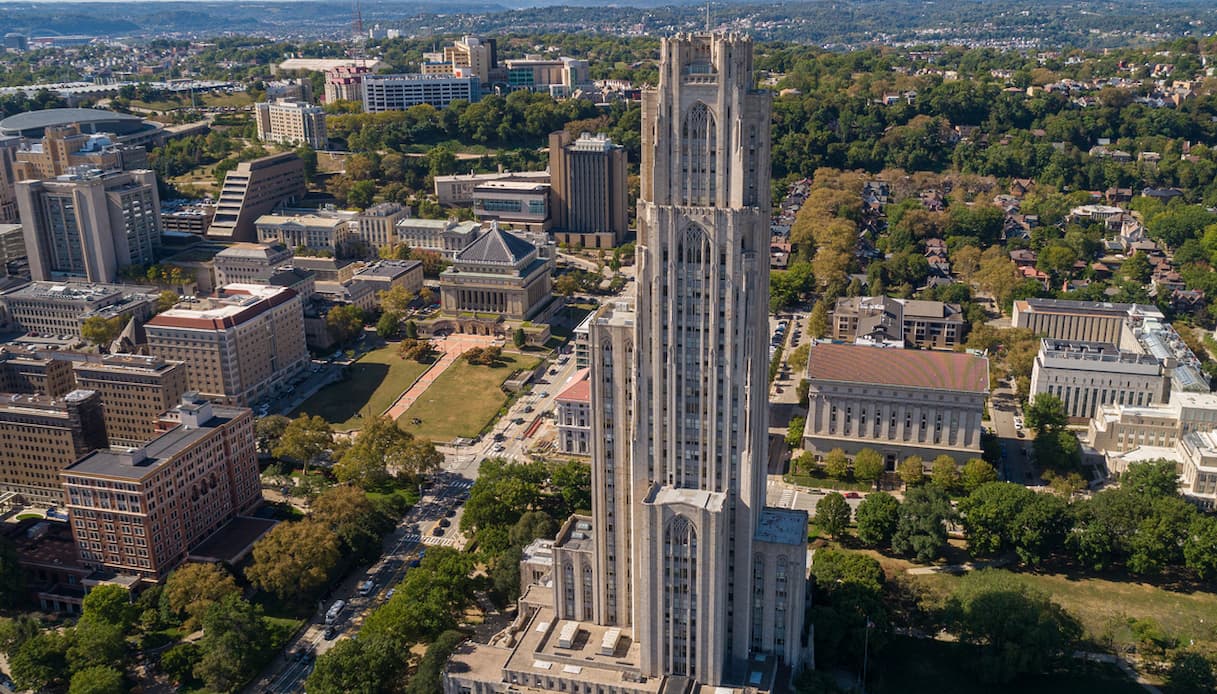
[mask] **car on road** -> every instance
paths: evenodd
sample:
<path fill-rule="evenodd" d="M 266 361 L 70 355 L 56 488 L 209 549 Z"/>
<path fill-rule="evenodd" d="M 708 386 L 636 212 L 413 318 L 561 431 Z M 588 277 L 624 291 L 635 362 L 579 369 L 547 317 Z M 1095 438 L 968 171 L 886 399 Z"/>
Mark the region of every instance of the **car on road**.
<path fill-rule="evenodd" d="M 526 413 L 531 413 L 533 412 L 535 408 L 531 405 L 527 405 L 524 409 L 525 414 Z"/>
<path fill-rule="evenodd" d="M 326 627 L 323 635 L 326 640 L 330 640 L 334 639 L 337 635 L 338 631 L 336 627 L 332 625 Z"/>
<path fill-rule="evenodd" d="M 519 425 L 521 425 L 525 423 L 525 419 L 523 418 L 516 418 L 512 420 L 512 424 Z"/>
<path fill-rule="evenodd" d="M 361 596 L 367 597 L 375 591 L 376 585 L 375 581 L 368 579 L 359 584 L 358 590 Z"/>
<path fill-rule="evenodd" d="M 492 448 L 492 452 L 497 453 L 503 452 L 506 449 L 502 443 L 495 443 Z"/>
<path fill-rule="evenodd" d="M 445 512 L 446 517 L 450 518 L 455 516 L 456 514 L 456 509 L 454 508 L 448 508 Z"/>
<path fill-rule="evenodd" d="M 844 494 L 845 498 L 850 499 L 858 499 L 862 497 L 859 493 L 850 491 Z"/>
<path fill-rule="evenodd" d="M 500 442 L 506 439 L 504 432 L 496 432 L 493 437 L 494 442 Z"/>
<path fill-rule="evenodd" d="M 431 535 L 438 537 L 442 537 L 446 531 L 444 527 L 437 525 L 432 531 Z"/>
<path fill-rule="evenodd" d="M 385 595 L 385 599 L 388 600 L 392 599 L 395 594 L 395 588 L 392 588 L 387 591 Z"/>

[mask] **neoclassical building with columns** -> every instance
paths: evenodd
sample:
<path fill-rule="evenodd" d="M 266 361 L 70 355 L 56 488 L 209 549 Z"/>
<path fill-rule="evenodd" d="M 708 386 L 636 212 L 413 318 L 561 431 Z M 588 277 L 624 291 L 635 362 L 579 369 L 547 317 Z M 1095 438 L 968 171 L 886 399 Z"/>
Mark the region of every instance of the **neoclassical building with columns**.
<path fill-rule="evenodd" d="M 962 464 L 967 458 L 980 457 L 983 409 L 989 390 L 988 359 L 964 353 L 914 350 L 822 342 L 811 346 L 808 368 L 809 402 L 804 434 L 804 448 L 819 457 L 838 447 L 851 456 L 866 447 L 881 452 L 890 471 L 904 458 L 915 454 L 929 460 L 946 453 Z"/>

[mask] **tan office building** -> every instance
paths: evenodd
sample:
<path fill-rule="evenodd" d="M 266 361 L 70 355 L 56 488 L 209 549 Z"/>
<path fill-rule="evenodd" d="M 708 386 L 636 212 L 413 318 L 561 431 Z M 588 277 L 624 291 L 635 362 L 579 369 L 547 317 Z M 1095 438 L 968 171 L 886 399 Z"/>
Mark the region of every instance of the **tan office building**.
<path fill-rule="evenodd" d="M 108 318 L 128 316 L 139 324 L 154 314 L 158 293 L 154 287 L 87 283 L 70 283 L 33 282 L 0 293 L 0 322 L 7 327 L 44 334 L 81 336 L 82 322 L 93 315 Z"/>
<path fill-rule="evenodd" d="M 371 206 L 358 215 L 356 219 L 356 233 L 359 239 L 367 248 L 369 255 L 376 256 L 376 252 L 381 248 L 395 245 L 399 242 L 397 237 L 396 226 L 402 220 L 411 217 L 409 208 L 397 203 L 385 202 Z"/>
<path fill-rule="evenodd" d="M 868 297 L 845 297 L 837 299 L 831 317 L 833 339 L 851 342 L 860 339 L 880 343 L 889 342 L 902 343 L 906 346 L 927 349 L 952 349 L 961 343 L 967 326 L 960 305 L 941 302 L 897 299 L 881 296 Z"/>
<path fill-rule="evenodd" d="M 226 248 L 214 256 L 214 264 L 218 286 L 236 283 L 267 283 L 283 266 L 292 263 L 293 253 L 288 247 L 281 244 L 269 244 L 237 243 Z"/>
<path fill-rule="evenodd" d="M 137 446 L 155 436 L 157 418 L 176 404 L 187 390 L 188 368 L 184 363 L 151 356 L 124 354 L 107 355 L 83 355 L 71 365 L 77 387 L 97 392 L 102 400 L 108 437 L 111 445 Z"/>
<path fill-rule="evenodd" d="M 295 145 L 306 145 L 316 150 L 326 149 L 328 145 L 324 110 L 318 106 L 311 105 L 292 99 L 280 99 L 273 102 L 264 102 L 255 104 L 255 115 L 257 136 L 260 141 Z"/>
<path fill-rule="evenodd" d="M 57 506 L 63 505 L 63 490 L 59 475 L 64 468 L 90 452 L 108 445 L 102 405 L 98 393 L 82 390 L 74 390 L 61 397 L 25 394 L 0 394 L 0 494 L 10 493 L 30 504 Z"/>
<path fill-rule="evenodd" d="M 216 212 L 206 234 L 209 238 L 225 241 L 256 241 L 255 221 L 281 204 L 296 201 L 304 197 L 306 189 L 303 161 L 294 153 L 286 152 L 240 163 L 226 175 L 217 203 Z"/>
<path fill-rule="evenodd" d="M 24 141 L 14 154 L 16 180 L 39 179 L 49 179 L 69 173 L 73 168 L 82 167 L 110 172 L 148 168 L 147 152 L 143 147 L 114 143 L 109 135 L 98 133 L 83 133 L 78 123 L 56 126 L 48 126 L 39 142 Z"/>
<path fill-rule="evenodd" d="M 97 450 L 61 472 L 61 478 L 81 559 L 88 566 L 159 581 L 185 560 L 190 550 L 239 515 L 249 513 L 262 503 L 252 415 L 249 409 L 217 406 L 200 399 L 186 399 L 167 418 L 169 429 L 141 447 L 124 450 Z"/>
<path fill-rule="evenodd" d="M 329 253 L 335 256 L 345 256 L 350 240 L 354 238 L 353 228 L 355 220 L 345 215 L 330 215 L 306 214 L 296 215 L 268 214 L 258 218 L 255 222 L 259 244 L 282 245 L 292 249 L 305 249 Z"/>
<path fill-rule="evenodd" d="M 438 253 L 449 260 L 454 259 L 458 253 L 472 244 L 482 232 L 481 224 L 473 221 L 459 222 L 454 219 L 442 220 L 407 218 L 399 221 L 396 226 L 398 239 L 410 248 Z"/>
<path fill-rule="evenodd" d="M 550 183 L 552 228 L 557 241 L 589 248 L 608 248 L 621 244 L 628 230 L 626 154 L 624 148 L 602 135 L 581 134 L 574 142 L 566 130 L 549 134 Z"/>
<path fill-rule="evenodd" d="M 150 265 L 156 262 L 162 235 L 159 200 L 155 173 L 145 170 L 96 175 L 92 173 L 61 177 L 56 180 L 25 180 L 17 184 L 17 195 L 31 277 L 36 280 L 82 279 L 93 282 L 114 282 L 122 268 L 134 265 Z"/>
<path fill-rule="evenodd" d="M 220 403 L 245 406 L 268 396 L 291 380 L 308 362 L 301 300 L 294 291 L 282 287 L 252 284 L 234 284 L 219 288 L 217 296 L 181 303 L 144 324 L 150 353 L 168 360 L 185 362 L 188 367 L 188 383 L 191 390 Z"/>

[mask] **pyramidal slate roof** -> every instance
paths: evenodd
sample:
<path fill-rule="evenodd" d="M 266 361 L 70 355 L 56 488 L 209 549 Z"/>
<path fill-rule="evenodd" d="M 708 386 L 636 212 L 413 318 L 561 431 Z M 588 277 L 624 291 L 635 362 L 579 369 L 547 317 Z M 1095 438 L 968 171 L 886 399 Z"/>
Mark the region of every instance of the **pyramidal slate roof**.
<path fill-rule="evenodd" d="M 513 265 L 523 260 L 537 250 L 531 243 L 499 228 L 493 224 L 490 229 L 471 244 L 457 254 L 456 259 L 460 261 L 495 264 Z"/>

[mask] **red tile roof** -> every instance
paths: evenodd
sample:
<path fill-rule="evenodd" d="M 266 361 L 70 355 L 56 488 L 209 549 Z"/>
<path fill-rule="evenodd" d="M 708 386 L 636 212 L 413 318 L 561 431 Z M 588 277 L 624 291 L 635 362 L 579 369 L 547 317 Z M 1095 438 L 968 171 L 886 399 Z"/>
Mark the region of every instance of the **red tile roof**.
<path fill-rule="evenodd" d="M 591 397 L 589 370 L 585 368 L 575 373 L 572 377 L 570 383 L 572 383 L 556 396 L 556 400 L 577 402 L 590 403 Z"/>
<path fill-rule="evenodd" d="M 813 346 L 810 351 L 808 373 L 811 379 L 936 389 L 967 392 L 988 392 L 988 359 L 964 353 L 875 347 L 846 344 L 821 343 Z"/>

